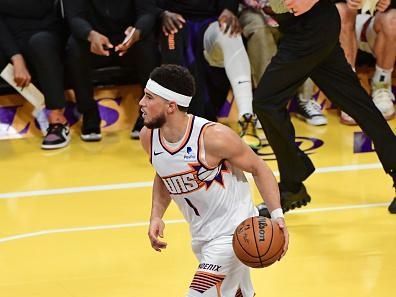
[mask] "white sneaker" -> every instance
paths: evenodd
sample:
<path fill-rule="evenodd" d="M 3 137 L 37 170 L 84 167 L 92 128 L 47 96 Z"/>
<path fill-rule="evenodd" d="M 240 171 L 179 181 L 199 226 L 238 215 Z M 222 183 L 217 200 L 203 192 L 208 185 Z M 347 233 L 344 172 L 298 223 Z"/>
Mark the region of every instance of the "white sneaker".
<path fill-rule="evenodd" d="M 62 148 L 68 145 L 71 139 L 70 134 L 70 129 L 67 123 L 63 124 L 59 123 L 54 123 L 56 124 L 50 124 L 47 133 L 44 138 L 42 143 L 41 148 L 45 150 L 50 150 L 55 149 Z"/>
<path fill-rule="evenodd" d="M 380 88 L 373 91 L 372 95 L 373 101 L 376 106 L 378 109 L 382 114 L 386 120 L 389 120 L 393 118 L 395 114 L 395 110 L 393 102 L 395 99 L 395 97 L 391 90 L 390 90 L 386 88 Z"/>
<path fill-rule="evenodd" d="M 48 130 L 49 124 L 45 109 L 35 109 L 33 112 L 33 114 L 36 120 L 43 135 L 46 135 Z"/>
<path fill-rule="evenodd" d="M 306 121 L 308 124 L 316 126 L 325 125 L 327 124 L 327 119 L 322 112 L 320 104 L 319 104 L 313 99 L 311 99 L 307 101 L 303 101 L 299 99 L 298 100 L 298 104 L 296 112 L 296 116 Z"/>
<path fill-rule="evenodd" d="M 256 123 L 257 119 L 255 115 L 249 113 L 245 113 L 247 114 L 242 115 L 238 122 L 240 127 L 240 136 L 244 142 L 254 150 L 258 150 L 261 146 L 261 141 L 257 134 L 256 125 Z"/>

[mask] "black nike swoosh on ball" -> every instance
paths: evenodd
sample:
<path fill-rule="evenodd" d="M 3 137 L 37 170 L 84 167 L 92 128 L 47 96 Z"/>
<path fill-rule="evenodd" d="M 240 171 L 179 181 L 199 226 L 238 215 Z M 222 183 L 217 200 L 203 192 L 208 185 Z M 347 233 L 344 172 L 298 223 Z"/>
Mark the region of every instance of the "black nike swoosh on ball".
<path fill-rule="evenodd" d="M 155 152 L 154 150 L 154 156 L 155 156 L 159 155 L 163 153 L 163 151 L 161 152 Z"/>

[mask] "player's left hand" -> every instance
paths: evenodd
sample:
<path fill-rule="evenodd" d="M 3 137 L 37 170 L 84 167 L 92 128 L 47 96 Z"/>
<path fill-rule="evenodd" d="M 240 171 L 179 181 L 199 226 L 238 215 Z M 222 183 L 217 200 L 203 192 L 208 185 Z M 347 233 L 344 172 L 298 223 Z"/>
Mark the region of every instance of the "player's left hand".
<path fill-rule="evenodd" d="M 238 35 L 241 31 L 241 27 L 238 19 L 236 15 L 229 10 L 228 9 L 224 9 L 218 18 L 218 23 L 219 21 L 221 31 L 225 34 L 229 34 L 230 36 L 234 36 Z"/>
<path fill-rule="evenodd" d="M 115 52 L 118 52 L 119 56 L 123 56 L 131 46 L 140 40 L 140 36 L 141 34 L 140 30 L 135 28 L 131 26 L 130 26 L 124 31 L 125 37 L 125 39 L 119 44 L 115 47 Z"/>
<path fill-rule="evenodd" d="M 284 3 L 286 6 L 290 11 L 292 13 L 296 16 L 303 14 L 311 9 L 319 0 L 285 0 Z"/>
<path fill-rule="evenodd" d="M 285 222 L 284 218 L 276 218 L 278 219 L 274 219 L 274 220 L 279 226 L 282 231 L 283 231 L 285 240 L 284 246 L 283 248 L 283 252 L 279 260 L 285 255 L 288 249 L 289 239 L 289 235 Z"/>
<path fill-rule="evenodd" d="M 379 12 L 383 12 L 388 8 L 391 3 L 391 0 L 379 0 L 376 6 L 376 8 Z"/>

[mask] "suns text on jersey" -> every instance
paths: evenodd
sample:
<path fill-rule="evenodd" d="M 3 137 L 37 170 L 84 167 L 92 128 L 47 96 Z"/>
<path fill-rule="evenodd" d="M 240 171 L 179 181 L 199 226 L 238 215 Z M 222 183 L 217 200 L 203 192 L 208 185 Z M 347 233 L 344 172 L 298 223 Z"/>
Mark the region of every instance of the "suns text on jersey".
<path fill-rule="evenodd" d="M 170 194 L 183 194 L 188 193 L 194 191 L 203 186 L 202 182 L 199 181 L 196 176 L 197 176 L 197 172 L 196 170 L 189 172 L 180 175 L 176 175 L 162 178 L 163 181 Z"/>

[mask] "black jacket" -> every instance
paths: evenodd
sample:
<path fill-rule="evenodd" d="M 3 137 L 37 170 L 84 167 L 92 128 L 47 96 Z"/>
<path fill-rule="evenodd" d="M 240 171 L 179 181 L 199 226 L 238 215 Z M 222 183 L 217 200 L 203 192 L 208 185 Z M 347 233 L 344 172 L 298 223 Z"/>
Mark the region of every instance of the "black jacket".
<path fill-rule="evenodd" d="M 80 39 L 86 40 L 90 31 L 94 30 L 108 37 L 118 35 L 123 35 L 126 27 L 133 26 L 140 30 L 143 38 L 153 29 L 156 17 L 153 12 L 155 9 L 155 4 L 154 0 L 68 0 L 64 2 L 65 4 L 65 9 L 70 28 L 74 36 Z"/>
<path fill-rule="evenodd" d="M 203 19 L 213 17 L 218 17 L 224 9 L 228 9 L 236 14 L 238 9 L 238 5 L 239 1 L 231 0 L 158 0 L 157 2 L 159 7 L 164 10 L 166 10 L 180 14 L 185 18 L 190 19 Z"/>
<path fill-rule="evenodd" d="M 5 54 L 8 59 L 20 52 L 17 40 L 28 39 L 33 34 L 45 30 L 53 30 L 61 32 L 62 28 L 62 20 L 60 15 L 59 6 L 57 6 L 55 0 L 0 0 L 0 50 Z"/>

